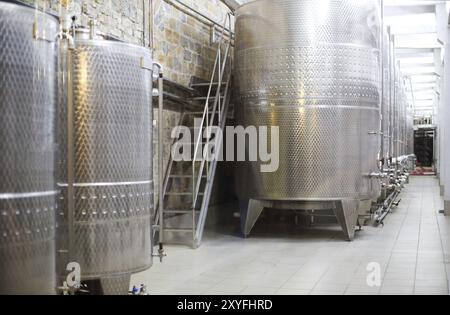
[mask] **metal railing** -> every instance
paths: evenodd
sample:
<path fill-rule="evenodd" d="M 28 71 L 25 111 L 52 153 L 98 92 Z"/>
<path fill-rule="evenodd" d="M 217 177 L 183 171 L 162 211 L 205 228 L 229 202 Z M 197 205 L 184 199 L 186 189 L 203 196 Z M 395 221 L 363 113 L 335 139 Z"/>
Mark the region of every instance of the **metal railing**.
<path fill-rule="evenodd" d="M 203 146 L 204 133 L 206 133 L 206 139 L 205 144 L 211 141 L 212 127 L 224 128 L 226 119 L 229 100 L 229 90 L 231 78 L 231 59 L 230 52 L 232 43 L 231 39 L 227 40 L 225 34 L 225 30 L 228 23 L 231 29 L 231 14 L 227 14 L 225 19 L 217 49 L 217 53 L 205 103 L 205 107 L 199 129 L 199 133 L 195 143 L 195 149 L 193 155 L 192 167 L 193 193 L 192 198 L 193 222 L 194 238 L 195 246 L 199 246 L 202 236 L 210 199 L 217 161 L 217 154 L 221 149 L 222 139 L 221 134 L 214 139 L 214 146 L 215 156 L 210 156 L 209 152 L 201 152 L 201 156 L 200 160 L 197 159 Z M 197 226 L 196 224 L 196 207 L 199 197 L 202 192 L 202 182 L 206 172 L 206 181 L 203 193 L 203 199 Z M 215 97 L 212 99 L 212 92 L 215 85 L 217 85 L 216 90 Z M 196 164 L 200 162 L 200 166 L 197 174 Z M 210 102 L 214 99 L 212 110 L 210 107 Z M 222 93 L 222 88 L 225 83 L 225 88 Z M 214 126 L 217 117 L 217 125 Z M 225 48 L 223 53 L 222 48 Z M 226 76 L 227 80 L 224 80 Z"/>

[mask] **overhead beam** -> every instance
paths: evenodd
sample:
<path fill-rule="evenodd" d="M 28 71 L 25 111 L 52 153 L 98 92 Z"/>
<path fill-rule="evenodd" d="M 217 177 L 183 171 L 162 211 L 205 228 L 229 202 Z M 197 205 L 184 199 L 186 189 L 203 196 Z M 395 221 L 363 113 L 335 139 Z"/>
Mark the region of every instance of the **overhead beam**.
<path fill-rule="evenodd" d="M 434 89 L 437 83 L 437 81 L 435 80 L 431 80 L 427 81 L 412 81 L 413 85 L 416 86 L 420 86 L 422 88 L 429 87 L 430 89 Z"/>
<path fill-rule="evenodd" d="M 423 80 L 419 80 L 412 78 L 412 81 L 413 85 L 417 85 L 430 84 L 436 84 L 437 82 L 437 80 L 436 79 L 428 80 L 429 79 Z"/>
<path fill-rule="evenodd" d="M 435 47 L 395 47 L 395 49 L 397 53 L 412 54 L 426 54 L 424 53 L 432 54 L 434 53 Z"/>
<path fill-rule="evenodd" d="M 396 58 L 425 58 L 434 57 L 434 54 L 435 48 L 427 47 L 418 48 L 406 47 L 397 47 L 396 46 L 395 51 Z"/>
<path fill-rule="evenodd" d="M 417 62 L 411 63 L 403 61 L 405 60 L 400 60 L 401 64 L 401 67 L 435 67 L 435 63 L 430 63 L 426 62 L 422 63 Z"/>
<path fill-rule="evenodd" d="M 435 6 L 434 4 L 430 4 L 428 5 L 410 5 L 406 6 L 404 5 L 386 6 L 384 11 L 384 15 L 388 17 L 391 16 L 411 15 L 416 14 L 420 14 L 435 13 Z"/>
<path fill-rule="evenodd" d="M 433 88 L 415 88 L 413 89 L 414 93 L 419 93 L 423 94 L 425 92 L 429 92 L 427 93 L 432 94 L 436 93 L 435 89 Z"/>
<path fill-rule="evenodd" d="M 440 75 L 438 73 L 434 72 L 412 72 L 406 73 L 407 72 L 403 73 L 406 76 L 433 76 L 440 77 Z"/>

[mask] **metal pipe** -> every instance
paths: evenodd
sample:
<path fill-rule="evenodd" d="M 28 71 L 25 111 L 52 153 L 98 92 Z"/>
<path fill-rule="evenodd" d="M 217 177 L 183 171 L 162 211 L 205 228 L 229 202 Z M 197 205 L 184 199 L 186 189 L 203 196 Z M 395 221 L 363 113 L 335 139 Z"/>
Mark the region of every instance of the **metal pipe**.
<path fill-rule="evenodd" d="M 188 15 L 209 26 L 214 26 L 224 30 L 232 36 L 234 36 L 234 32 L 230 29 L 226 27 L 225 27 L 218 22 L 209 17 L 181 1 L 177 0 L 163 0 L 167 3 L 171 5 Z M 208 21 L 210 23 L 206 23 L 206 22 L 199 19 L 199 16 Z M 188 12 L 191 11 L 193 12 Z"/>
<path fill-rule="evenodd" d="M 397 72 L 398 68 L 396 66 L 397 64 L 395 46 L 396 41 L 395 39 L 395 35 L 393 35 L 392 39 L 392 43 L 394 51 L 393 57 L 394 67 L 394 95 L 395 99 L 394 108 L 394 122 L 395 126 L 394 145 L 394 154 L 395 158 L 399 158 L 399 146 L 398 139 L 399 135 L 398 112 L 398 96 L 399 86 L 400 82 L 397 81 Z M 398 176 L 399 166 L 397 162 L 395 166 L 396 171 L 395 174 L 395 178 L 398 179 Z"/>
<path fill-rule="evenodd" d="M 67 194 L 68 202 L 67 200 L 68 220 L 68 245 L 69 261 L 73 261 L 71 256 L 74 252 L 74 238 L 75 233 L 74 229 L 75 195 L 74 187 L 75 173 L 75 142 L 74 119 L 73 85 L 73 59 L 71 46 L 67 51 L 67 158 Z M 70 45 L 69 41 L 68 45 Z"/>
<path fill-rule="evenodd" d="M 413 104 L 413 107 L 416 108 L 416 103 L 415 94 L 413 88 L 412 80 L 411 76 L 408 76 L 408 78 L 410 85 L 411 92 Z"/>
<path fill-rule="evenodd" d="M 394 205 L 396 200 L 399 195 L 399 191 L 396 189 L 395 189 L 386 200 L 383 205 L 382 207 L 383 211 L 381 215 L 376 220 L 377 224 L 383 224 L 383 222 L 387 216 L 391 211 L 392 210 L 392 206 Z M 386 205 L 387 202 L 387 207 Z"/>
<path fill-rule="evenodd" d="M 147 46 L 146 45 L 146 28 L 147 18 L 145 12 L 146 11 L 145 4 L 145 0 L 142 0 L 143 16 L 143 27 L 142 32 L 143 36 L 142 37 L 143 47 Z"/>
<path fill-rule="evenodd" d="M 381 79 L 382 93 L 380 115 L 381 118 L 380 123 L 380 141 L 381 139 L 380 148 L 380 159 L 383 163 L 379 163 L 380 171 L 384 166 L 385 161 L 384 160 L 386 151 L 384 138 L 384 134 L 387 130 L 384 130 L 385 123 L 384 122 L 386 118 L 384 116 L 386 104 L 385 99 L 387 91 L 384 90 L 386 80 L 384 71 L 386 62 L 385 58 L 383 58 L 384 54 L 385 45 L 384 26 L 384 0 L 381 0 L 381 31 L 380 33 L 381 51 L 380 55 L 381 57 L 380 67 L 381 71 Z"/>
<path fill-rule="evenodd" d="M 163 228 L 164 220 L 163 222 L 164 199 L 164 178 L 163 174 L 164 170 L 164 163 L 163 159 L 164 145 L 163 137 L 164 133 L 163 108 L 163 68 L 161 64 L 154 62 L 154 67 L 158 68 L 158 89 L 159 93 L 158 98 L 158 127 L 158 174 L 159 196 L 159 240 L 160 244 L 163 244 L 164 238 Z"/>
<path fill-rule="evenodd" d="M 154 52 L 153 54 L 154 48 L 154 5 L 153 0 L 149 0 L 149 17 L 150 15 L 149 24 L 149 47 L 151 51 L 152 55 L 153 58 L 154 56 Z"/>
<path fill-rule="evenodd" d="M 394 205 L 396 200 L 400 193 L 400 190 L 394 185 L 393 185 L 389 187 L 394 190 L 385 198 L 385 199 L 382 204 L 379 205 L 379 209 L 381 212 L 381 216 L 380 214 L 376 220 L 377 224 L 378 223 L 382 222 L 386 216 L 385 213 L 390 213 L 393 205 Z M 376 213 L 380 213 L 379 211 Z"/>

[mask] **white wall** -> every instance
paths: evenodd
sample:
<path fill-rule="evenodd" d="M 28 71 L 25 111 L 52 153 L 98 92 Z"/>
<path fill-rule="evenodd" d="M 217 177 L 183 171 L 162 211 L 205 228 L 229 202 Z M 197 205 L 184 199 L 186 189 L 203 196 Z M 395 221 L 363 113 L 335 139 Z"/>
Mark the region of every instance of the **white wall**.
<path fill-rule="evenodd" d="M 450 215 L 450 125 L 450 39 L 449 16 L 449 6 L 445 4 L 441 4 L 436 6 L 436 11 L 438 38 L 444 45 L 443 77 L 441 79 L 441 100 L 439 106 L 439 132 L 440 154 L 439 158 L 440 172 L 440 177 L 441 185 L 444 189 L 444 199 L 446 202 L 446 214 Z"/>

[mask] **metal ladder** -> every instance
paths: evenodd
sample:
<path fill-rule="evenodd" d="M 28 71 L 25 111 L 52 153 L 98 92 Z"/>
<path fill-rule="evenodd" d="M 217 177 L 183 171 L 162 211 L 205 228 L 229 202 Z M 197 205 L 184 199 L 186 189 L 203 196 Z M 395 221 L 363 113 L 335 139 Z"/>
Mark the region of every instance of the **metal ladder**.
<path fill-rule="evenodd" d="M 192 98 L 192 102 L 202 102 L 203 111 L 187 111 L 182 114 L 180 121 L 180 126 L 191 126 L 190 130 L 198 131 L 193 142 L 189 144 L 193 146 L 191 161 L 175 161 L 171 153 L 169 164 L 165 176 L 163 191 L 164 193 L 163 204 L 158 206 L 158 211 L 162 211 L 164 219 L 162 231 L 165 243 L 191 243 L 193 248 L 198 248 L 201 244 L 210 201 L 218 160 L 204 152 L 204 144 L 209 143 L 215 155 L 222 150 L 222 136 L 211 139 L 212 135 L 208 130 L 216 128 L 224 130 L 227 119 L 230 100 L 230 89 L 232 74 L 232 60 L 231 55 L 232 35 L 226 35 L 225 31 L 227 24 L 231 30 L 231 14 L 227 14 L 217 45 L 217 52 L 210 82 L 193 84 L 190 87 L 209 88 L 205 96 Z M 177 203 L 175 207 L 168 204 L 174 203 L 172 199 L 176 199 Z M 199 124 L 194 124 L 196 118 Z M 182 186 L 181 190 L 176 186 Z"/>

